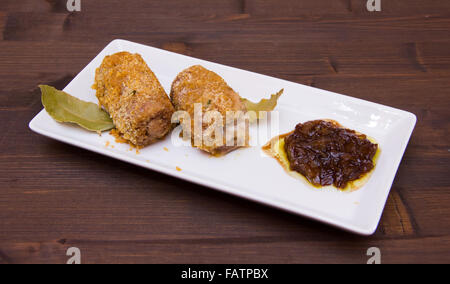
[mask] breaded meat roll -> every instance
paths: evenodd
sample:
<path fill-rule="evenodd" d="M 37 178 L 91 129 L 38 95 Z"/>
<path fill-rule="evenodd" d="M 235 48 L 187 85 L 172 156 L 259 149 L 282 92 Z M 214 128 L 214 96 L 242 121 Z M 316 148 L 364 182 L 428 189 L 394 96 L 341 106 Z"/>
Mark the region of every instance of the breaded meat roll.
<path fill-rule="evenodd" d="M 164 89 L 161 85 L 157 78 L 140 55 L 126 52 L 120 52 L 104 58 L 103 62 L 100 67 L 96 70 L 95 83 L 92 88 L 96 90 L 96 95 L 100 104 L 109 113 L 113 120 L 117 130 L 124 139 L 139 147 L 144 147 L 166 136 L 172 128 L 171 119 L 174 109 Z"/>
<path fill-rule="evenodd" d="M 184 111 L 188 113 L 190 117 L 190 125 L 182 122 L 183 128 L 190 127 L 190 134 L 192 145 L 213 155 L 219 156 L 230 152 L 240 147 L 248 146 L 248 119 L 242 117 L 247 111 L 239 95 L 217 74 L 198 65 L 189 68 L 181 72 L 173 82 L 170 96 L 174 106 L 177 111 Z M 196 112 L 201 108 L 201 126 L 197 128 L 194 122 L 196 117 Z M 215 132 L 217 126 L 219 131 Z M 198 128 L 201 128 L 200 133 Z"/>

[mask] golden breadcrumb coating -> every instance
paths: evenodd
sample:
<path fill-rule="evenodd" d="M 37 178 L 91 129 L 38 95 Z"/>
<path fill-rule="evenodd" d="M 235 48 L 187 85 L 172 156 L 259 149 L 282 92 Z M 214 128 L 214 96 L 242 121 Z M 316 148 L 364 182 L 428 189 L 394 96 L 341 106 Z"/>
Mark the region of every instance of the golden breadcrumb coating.
<path fill-rule="evenodd" d="M 236 120 L 234 119 L 230 121 L 226 119 L 227 112 L 241 112 L 245 114 L 247 111 L 245 106 L 241 101 L 240 96 L 217 74 L 204 68 L 198 65 L 189 68 L 178 74 L 177 78 L 173 82 L 170 96 L 176 110 L 180 110 L 188 112 L 192 120 L 191 125 L 191 130 L 194 135 L 190 136 L 193 141 L 195 136 L 193 122 L 194 118 L 194 104 L 202 104 L 202 110 L 204 116 L 207 111 L 217 111 L 222 115 L 223 119 L 224 132 L 226 132 L 226 128 L 230 123 L 235 124 Z M 244 145 L 238 145 L 236 129 L 233 136 L 227 140 L 224 133 L 222 145 L 207 145 L 203 143 L 200 145 L 194 145 L 194 140 L 192 144 L 202 150 L 210 153 L 214 155 L 223 155 L 240 147 L 248 145 L 248 121 L 247 119 L 244 131 L 245 137 Z M 203 121 L 202 125 L 203 131 L 212 124 Z M 228 146 L 231 138 L 232 146 Z"/>
<path fill-rule="evenodd" d="M 104 58 L 103 62 L 100 67 L 96 70 L 95 83 L 92 88 L 96 90 L 96 95 L 101 106 L 105 108 L 109 113 L 122 137 L 137 146 L 142 147 L 146 146 L 164 137 L 172 128 L 171 119 L 174 109 L 164 89 L 161 85 L 157 78 L 140 55 L 126 52 L 120 52 Z"/>

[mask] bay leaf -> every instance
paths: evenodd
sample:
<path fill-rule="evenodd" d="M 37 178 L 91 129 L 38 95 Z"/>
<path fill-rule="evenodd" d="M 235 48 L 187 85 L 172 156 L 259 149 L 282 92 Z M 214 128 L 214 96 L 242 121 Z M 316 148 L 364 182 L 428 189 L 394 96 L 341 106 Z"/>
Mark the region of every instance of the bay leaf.
<path fill-rule="evenodd" d="M 268 112 L 272 111 L 276 108 L 278 101 L 278 100 L 284 92 L 284 88 L 277 93 L 272 95 L 270 99 L 263 99 L 259 102 L 258 103 L 254 103 L 247 99 L 243 98 L 241 98 L 242 102 L 244 103 L 246 107 L 249 112 L 253 111 L 257 114 L 257 118 L 252 118 L 252 122 L 254 120 L 263 118 L 263 116 L 261 112 Z"/>
<path fill-rule="evenodd" d="M 85 102 L 62 91 L 57 90 L 53 87 L 45 85 L 40 85 L 42 103 L 48 114 L 55 120 L 59 122 L 63 122 L 74 123 L 90 131 L 100 132 L 109 130 L 115 127 L 113 122 L 108 113 L 95 104 L 90 102 Z"/>

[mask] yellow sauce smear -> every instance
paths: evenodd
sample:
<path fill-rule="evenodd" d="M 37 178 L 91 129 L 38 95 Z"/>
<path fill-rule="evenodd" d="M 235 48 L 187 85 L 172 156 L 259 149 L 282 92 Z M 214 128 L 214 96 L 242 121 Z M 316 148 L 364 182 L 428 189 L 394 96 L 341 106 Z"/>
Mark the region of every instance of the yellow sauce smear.
<path fill-rule="evenodd" d="M 309 185 L 317 189 L 322 188 L 332 188 L 337 189 L 340 191 L 348 192 L 352 192 L 356 191 L 366 184 L 370 178 L 376 166 L 377 161 L 381 152 L 380 147 L 378 149 L 373 159 L 374 167 L 371 171 L 362 176 L 360 179 L 348 182 L 348 184 L 345 189 L 339 189 L 334 186 L 318 186 L 314 185 L 307 180 L 303 175 L 297 172 L 290 169 L 290 163 L 288 159 L 287 154 L 285 150 L 285 138 L 294 132 L 292 132 L 285 134 L 281 135 L 274 138 L 270 141 L 262 148 L 265 153 L 272 157 L 276 159 L 288 174 L 294 178 L 302 180 Z M 376 144 L 376 142 L 373 138 L 367 137 L 368 140 Z"/>

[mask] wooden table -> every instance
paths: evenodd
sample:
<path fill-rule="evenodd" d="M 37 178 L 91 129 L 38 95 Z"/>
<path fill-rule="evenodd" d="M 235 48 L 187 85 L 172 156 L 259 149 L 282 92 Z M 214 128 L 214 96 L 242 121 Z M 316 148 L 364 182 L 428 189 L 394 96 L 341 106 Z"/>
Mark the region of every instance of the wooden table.
<path fill-rule="evenodd" d="M 84 263 L 366 263 L 368 247 L 381 248 L 383 263 L 450 263 L 450 138 L 450 1 L 444 0 L 382 0 L 382 11 L 370 13 L 366 8 L 366 0 L 233 0 L 95 1 L 81 0 L 82 12 L 68 13 L 65 0 L 2 0 L 0 6 L 0 118 L 3 131 L 0 141 L 0 263 L 63 263 L 67 262 L 66 250 L 70 247 L 80 247 Z M 126 39 L 196 57 L 297 82 L 410 111 L 418 115 L 418 123 L 399 170 L 378 231 L 372 237 L 360 237 L 309 220 L 272 209 L 60 143 L 33 133 L 28 128 L 28 123 L 42 108 L 37 84 L 48 84 L 62 89 L 107 43 L 116 38 Z"/>

